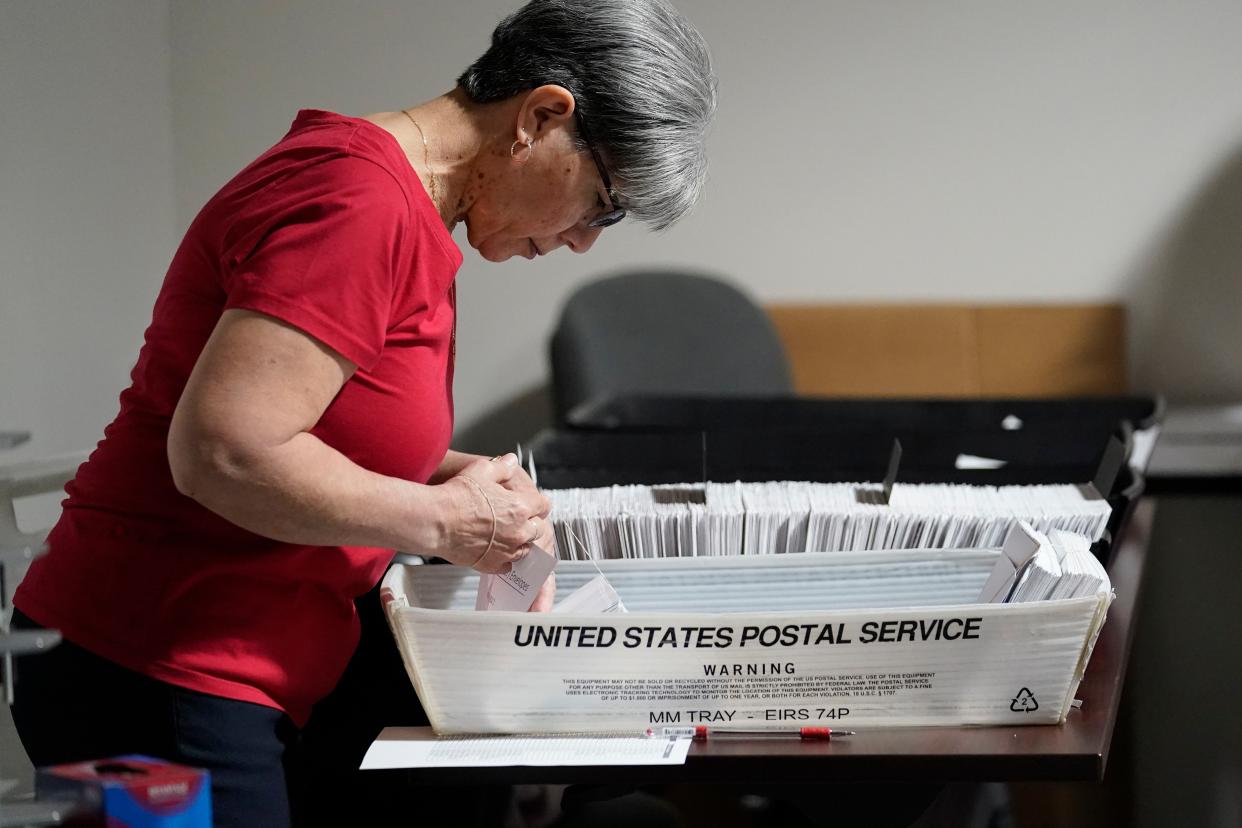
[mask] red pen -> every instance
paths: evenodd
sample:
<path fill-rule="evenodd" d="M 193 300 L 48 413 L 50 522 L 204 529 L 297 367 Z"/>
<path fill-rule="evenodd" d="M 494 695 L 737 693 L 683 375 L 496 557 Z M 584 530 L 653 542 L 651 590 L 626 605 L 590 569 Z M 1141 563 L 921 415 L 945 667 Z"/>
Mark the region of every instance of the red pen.
<path fill-rule="evenodd" d="M 683 737 L 705 742 L 708 738 L 733 737 L 762 738 L 767 737 L 785 737 L 796 736 L 805 741 L 828 741 L 835 736 L 847 736 L 856 735 L 855 731 L 836 730 L 826 727 L 809 726 L 791 730 L 745 729 L 718 729 L 701 725 L 690 727 L 665 727 L 657 730 L 649 728 L 646 732 L 648 736 L 659 736 L 665 738 Z"/>

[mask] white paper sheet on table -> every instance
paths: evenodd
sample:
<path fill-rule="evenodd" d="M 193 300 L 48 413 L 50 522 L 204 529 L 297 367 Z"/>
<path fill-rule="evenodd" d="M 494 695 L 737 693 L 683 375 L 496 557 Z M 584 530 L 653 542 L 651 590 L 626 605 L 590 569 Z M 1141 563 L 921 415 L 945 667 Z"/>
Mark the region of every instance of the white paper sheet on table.
<path fill-rule="evenodd" d="M 368 750 L 361 765 L 362 770 L 410 768 L 459 767 L 554 766 L 684 764 L 691 743 L 689 739 L 650 738 L 643 736 L 523 736 L 437 737 L 430 727 L 390 727 L 384 729 Z"/>

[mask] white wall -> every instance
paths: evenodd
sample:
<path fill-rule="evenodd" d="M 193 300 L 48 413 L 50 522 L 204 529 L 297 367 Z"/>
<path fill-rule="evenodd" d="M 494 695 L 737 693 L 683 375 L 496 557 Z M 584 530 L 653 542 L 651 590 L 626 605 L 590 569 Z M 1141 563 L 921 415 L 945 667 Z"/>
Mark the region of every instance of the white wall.
<path fill-rule="evenodd" d="M 162 0 L 112 0 L 108 3 L 30 0 L 5 0 L 0 5 L 0 430 L 29 429 L 35 436 L 26 446 L 0 455 L 0 463 L 91 447 L 117 412 L 119 393 L 126 384 L 162 277 L 178 238 L 174 210 L 167 3 Z"/>
<path fill-rule="evenodd" d="M 174 209 L 168 10 L 165 0 L 111 0 L 107 3 L 36 0 L 0 0 L 0 430 L 30 430 L 33 440 L 16 450 L 0 453 L 0 465 L 93 446 L 116 413 L 118 392 L 126 385 L 171 250 L 178 240 Z M 0 704 L 0 779 L 18 778 L 22 789 L 30 786 L 30 769 L 17 742 L 6 705 Z M 58 511 L 56 496 L 22 504 L 17 517 L 33 530 L 50 524 Z"/>
<path fill-rule="evenodd" d="M 459 426 L 468 427 L 496 406 L 540 386 L 546 373 L 545 342 L 560 302 L 577 283 L 600 273 L 640 263 L 685 264 L 730 275 L 764 300 L 1133 300 L 1138 383 L 1185 397 L 1242 397 L 1242 376 L 1232 356 L 1242 339 L 1231 320 L 1242 303 L 1242 246 L 1231 232 L 1242 209 L 1241 51 L 1234 47 L 1242 5 L 1206 0 L 1179 4 L 963 2 L 781 2 L 734 4 L 681 0 L 713 46 L 721 82 L 721 108 L 710 144 L 714 172 L 700 212 L 662 237 L 625 225 L 607 232 L 591 254 L 492 266 L 468 251 L 460 282 Z M 332 0 L 66 3 L 5 3 L 0 234 L 4 351 L 0 425 L 37 427 L 30 455 L 89 444 L 113 411 L 166 263 L 195 210 L 233 173 L 283 134 L 298 107 L 316 106 L 354 114 L 419 102 L 448 88 L 457 72 L 485 47 L 491 26 L 516 0 L 445 4 L 374 0 L 362 6 Z"/>
<path fill-rule="evenodd" d="M 1242 27 L 1242 7 L 1230 1 L 1168 4 L 1078 3 L 778 2 L 739 4 L 684 0 L 679 4 L 710 40 L 717 61 L 722 105 L 711 141 L 712 180 L 700 212 L 662 237 L 628 226 L 608 231 L 590 254 L 492 266 L 468 252 L 460 277 L 459 425 L 469 425 L 490 408 L 539 384 L 545 375 L 545 342 L 560 302 L 574 285 L 603 271 L 644 263 L 681 263 L 728 274 L 765 300 L 962 300 L 1031 301 L 1141 299 L 1134 316 L 1139 386 L 1158 384 L 1182 397 L 1242 396 L 1242 375 L 1221 364 L 1190 377 L 1181 369 L 1240 337 L 1225 321 L 1178 344 L 1194 325 L 1155 310 L 1169 297 L 1168 283 L 1202 270 L 1204 309 L 1227 307 L 1229 283 L 1242 252 L 1183 249 L 1169 262 L 1170 251 L 1198 233 L 1195 205 L 1229 170 L 1242 138 L 1242 55 L 1234 36 Z M 177 184 L 181 224 L 233 172 L 281 135 L 299 106 L 319 106 L 353 114 L 411 104 L 449 88 L 455 75 L 485 46 L 488 31 L 513 0 L 450 4 L 372 1 L 365 15 L 328 0 L 264 5 L 173 1 L 175 128 L 181 172 Z M 1153 330 L 1163 330 L 1164 350 L 1155 355 L 1141 346 Z"/>

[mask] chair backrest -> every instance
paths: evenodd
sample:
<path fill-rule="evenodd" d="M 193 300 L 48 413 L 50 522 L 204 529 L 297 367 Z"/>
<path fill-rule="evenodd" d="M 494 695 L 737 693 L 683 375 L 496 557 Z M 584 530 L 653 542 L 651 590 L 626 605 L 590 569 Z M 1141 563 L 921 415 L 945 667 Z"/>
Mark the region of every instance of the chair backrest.
<path fill-rule="evenodd" d="M 566 302 L 551 342 L 553 396 L 558 420 L 562 422 L 573 407 L 598 396 L 619 393 L 745 395 L 791 395 L 792 383 L 783 347 L 767 314 L 736 287 L 717 279 L 673 271 L 648 271 L 605 278 L 579 288 Z"/>

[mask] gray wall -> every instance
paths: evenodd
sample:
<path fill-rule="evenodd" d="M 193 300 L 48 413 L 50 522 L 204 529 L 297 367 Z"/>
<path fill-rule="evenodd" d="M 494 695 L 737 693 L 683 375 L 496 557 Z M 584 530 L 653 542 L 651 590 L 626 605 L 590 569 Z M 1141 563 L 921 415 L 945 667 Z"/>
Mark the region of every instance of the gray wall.
<path fill-rule="evenodd" d="M 171 114 L 169 12 L 162 0 L 111 0 L 107 3 L 7 0 L 0 4 L 0 428 L 33 430 L 34 438 L 26 447 L 0 455 L 2 463 L 93 446 L 117 410 L 117 396 L 128 380 L 161 278 L 177 242 Z"/>
<path fill-rule="evenodd" d="M 169 11 L 164 0 L 112 0 L 108 3 L 0 1 L 0 430 L 22 428 L 35 434 L 29 444 L 0 455 L 0 464 L 92 446 L 117 410 L 117 396 L 127 381 L 164 270 L 177 239 L 171 118 Z M 20 777 L 27 786 L 29 768 L 13 734 L 7 706 L 0 704 L 0 779 Z M 55 496 L 21 507 L 18 517 L 32 530 L 49 523 L 58 511 Z"/>
<path fill-rule="evenodd" d="M 1233 153 L 1242 145 L 1242 50 L 1236 49 L 1242 6 L 1231 1 L 1158 4 L 1055 2 L 774 2 L 750 4 L 684 0 L 679 4 L 712 43 L 722 88 L 719 118 L 710 143 L 714 171 L 699 213 L 661 237 L 624 225 L 609 231 L 586 258 L 563 252 L 548 260 L 490 265 L 468 251 L 460 276 L 458 426 L 468 427 L 492 408 L 543 383 L 546 341 L 560 303 L 574 286 L 603 271 L 647 263 L 682 263 L 730 275 L 763 300 L 1135 301 L 1137 381 L 1188 397 L 1242 396 L 1242 373 L 1202 354 L 1235 352 L 1242 338 L 1227 317 L 1242 304 L 1242 242 L 1201 249 L 1203 201 L 1235 205 L 1242 194 Z M 365 15 L 332 0 L 276 4 L 173 1 L 173 35 L 178 217 L 182 226 L 222 181 L 283 133 L 298 107 L 316 106 L 354 114 L 415 103 L 448 89 L 455 75 L 485 46 L 491 25 L 515 0 L 431 4 L 376 0 Z M 1145 347 L 1154 332 L 1161 348 Z"/>
<path fill-rule="evenodd" d="M 702 209 L 664 236 L 625 225 L 609 231 L 586 258 L 563 252 L 546 261 L 489 265 L 469 251 L 460 277 L 459 431 L 466 432 L 497 407 L 518 398 L 509 432 L 539 418 L 546 343 L 559 304 L 574 286 L 601 272 L 650 263 L 684 264 L 729 275 L 762 300 L 861 301 L 1125 301 L 1132 304 L 1136 384 L 1189 399 L 1242 397 L 1237 308 L 1242 307 L 1242 247 L 1232 231 L 1242 214 L 1242 54 L 1232 38 L 1242 25 L 1242 5 L 1206 0 L 1180 4 L 963 2 L 785 2 L 734 4 L 681 0 L 713 46 L 721 82 L 721 111 L 711 139 L 712 177 Z M 317 106 L 354 114 L 416 103 L 449 88 L 456 73 L 485 46 L 491 26 L 513 0 L 447 5 L 375 0 L 362 7 L 330 0 L 100 3 L 9 0 L 0 6 L 0 112 L 0 314 L 5 358 L 0 364 L 0 425 L 34 427 L 37 442 L 7 460 L 89 445 L 112 414 L 158 284 L 180 234 L 200 205 L 233 173 L 283 134 L 298 107 Z"/>

